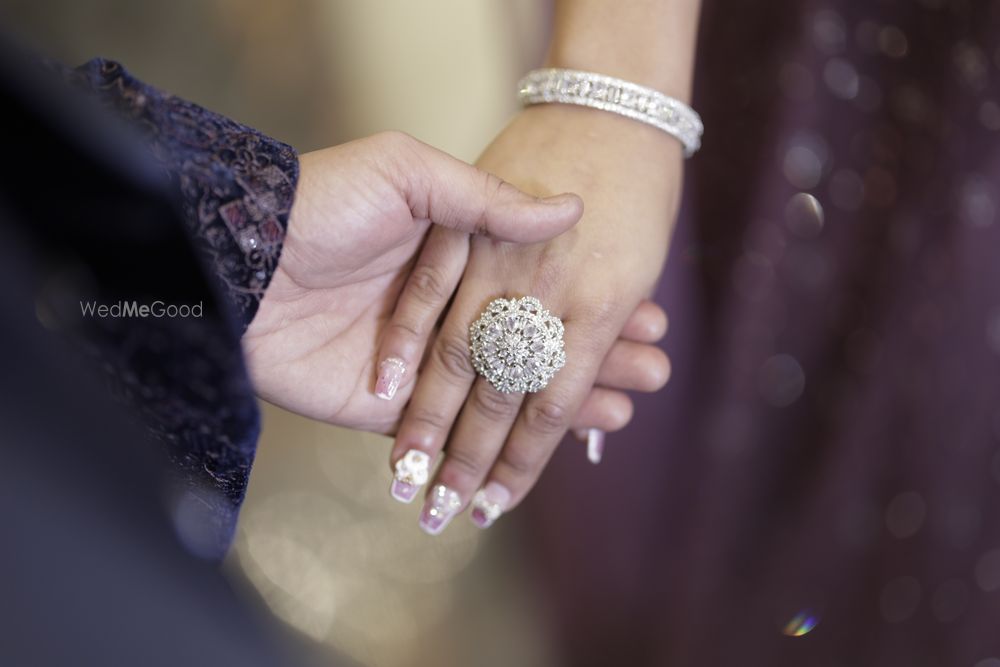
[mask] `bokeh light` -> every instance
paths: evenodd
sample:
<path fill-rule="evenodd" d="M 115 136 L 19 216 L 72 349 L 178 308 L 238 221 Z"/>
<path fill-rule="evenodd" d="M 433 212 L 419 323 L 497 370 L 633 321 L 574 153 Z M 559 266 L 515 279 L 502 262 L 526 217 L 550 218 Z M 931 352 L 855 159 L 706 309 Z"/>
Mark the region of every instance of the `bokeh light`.
<path fill-rule="evenodd" d="M 816 628 L 820 619 L 809 610 L 803 610 L 794 615 L 785 625 L 782 631 L 784 635 L 791 637 L 800 637 L 806 635 Z"/>

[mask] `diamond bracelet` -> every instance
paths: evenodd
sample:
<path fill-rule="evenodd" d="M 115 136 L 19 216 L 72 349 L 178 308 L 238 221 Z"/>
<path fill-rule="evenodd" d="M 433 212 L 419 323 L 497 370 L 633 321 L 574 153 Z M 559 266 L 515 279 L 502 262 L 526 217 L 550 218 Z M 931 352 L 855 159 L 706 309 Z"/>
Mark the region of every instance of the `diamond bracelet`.
<path fill-rule="evenodd" d="M 538 69 L 529 72 L 519 83 L 518 99 L 524 106 L 545 103 L 561 103 L 579 105 L 608 111 L 652 125 L 678 139 L 683 144 L 685 157 L 690 157 L 700 148 L 703 126 L 700 116 L 686 104 L 652 89 L 623 80 L 594 73 L 564 69 Z"/>

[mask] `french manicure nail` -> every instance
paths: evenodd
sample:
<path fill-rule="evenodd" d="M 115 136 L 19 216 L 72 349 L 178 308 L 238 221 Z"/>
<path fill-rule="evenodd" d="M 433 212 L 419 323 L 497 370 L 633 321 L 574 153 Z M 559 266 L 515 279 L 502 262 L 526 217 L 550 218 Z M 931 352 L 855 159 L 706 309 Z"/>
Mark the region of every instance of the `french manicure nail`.
<path fill-rule="evenodd" d="M 377 397 L 386 400 L 391 400 L 394 396 L 399 386 L 405 372 L 405 363 L 401 359 L 394 357 L 388 357 L 380 363 L 379 368 L 375 391 Z"/>
<path fill-rule="evenodd" d="M 605 443 L 605 432 L 599 429 L 592 428 L 587 430 L 587 455 L 590 462 L 596 464 L 601 462 L 603 455 Z"/>
<path fill-rule="evenodd" d="M 421 486 L 427 482 L 429 476 L 430 456 L 421 450 L 411 449 L 400 459 L 395 463 L 395 474 L 390 490 L 392 497 L 399 501 L 407 504 L 413 501 Z"/>
<path fill-rule="evenodd" d="M 434 487 L 425 504 L 419 522 L 420 527 L 427 533 L 431 535 L 437 535 L 441 533 L 462 506 L 462 500 L 457 492 L 441 484 Z"/>
<path fill-rule="evenodd" d="M 477 526 L 484 529 L 489 527 L 502 515 L 510 500 L 511 495 L 509 490 L 499 482 L 491 481 L 475 494 L 472 503 L 471 519 Z"/>

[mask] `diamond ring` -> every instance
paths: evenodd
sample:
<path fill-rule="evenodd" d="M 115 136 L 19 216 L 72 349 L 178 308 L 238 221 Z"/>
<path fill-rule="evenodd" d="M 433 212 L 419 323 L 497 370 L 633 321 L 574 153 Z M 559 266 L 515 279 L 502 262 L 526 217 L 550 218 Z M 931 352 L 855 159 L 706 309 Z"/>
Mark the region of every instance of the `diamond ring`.
<path fill-rule="evenodd" d="M 535 297 L 524 297 L 519 299 L 494 299 L 470 328 L 470 351 L 472 364 L 478 374 L 485 378 L 495 389 L 503 393 L 536 392 L 544 388 L 566 361 L 563 338 L 564 328 L 562 321 L 549 313 Z"/>

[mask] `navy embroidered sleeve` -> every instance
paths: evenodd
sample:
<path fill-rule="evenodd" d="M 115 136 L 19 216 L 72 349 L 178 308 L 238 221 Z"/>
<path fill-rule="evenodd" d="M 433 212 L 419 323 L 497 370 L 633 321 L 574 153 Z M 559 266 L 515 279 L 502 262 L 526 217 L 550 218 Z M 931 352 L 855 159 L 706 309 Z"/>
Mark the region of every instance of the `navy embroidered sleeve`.
<path fill-rule="evenodd" d="M 141 130 L 153 154 L 176 182 L 180 192 L 183 216 L 199 252 L 203 255 L 245 330 L 253 318 L 277 264 L 298 177 L 298 159 L 294 149 L 251 128 L 137 80 L 118 63 L 97 58 L 76 69 L 72 75 L 76 84 L 98 95 L 100 99 Z"/>
<path fill-rule="evenodd" d="M 211 559 L 221 558 L 230 545 L 255 454 L 260 425 L 257 402 L 244 364 L 239 337 L 253 319 L 279 258 L 298 176 L 298 159 L 292 148 L 245 126 L 137 80 L 117 63 L 98 59 L 74 70 L 53 65 L 63 79 L 105 109 L 92 109 L 75 95 L 63 95 L 61 121 L 67 128 L 63 139 L 51 127 L 25 160 L 48 171 L 50 181 L 43 211 L 31 197 L 24 196 L 32 224 L 27 228 L 45 247 L 59 245 L 91 276 L 78 287 L 89 291 L 79 298 L 105 304 L 154 304 L 160 301 L 198 307 L 197 316 L 155 317 L 133 316 L 88 317 L 70 312 L 65 322 L 100 368 L 113 395 L 162 444 L 171 464 L 165 491 L 178 534 L 190 551 Z M 119 138 L 135 161 L 124 160 L 113 150 Z M 142 167 L 143 180 L 131 171 Z"/>

